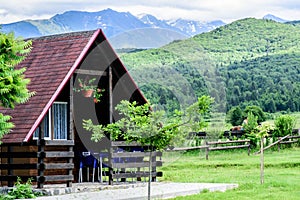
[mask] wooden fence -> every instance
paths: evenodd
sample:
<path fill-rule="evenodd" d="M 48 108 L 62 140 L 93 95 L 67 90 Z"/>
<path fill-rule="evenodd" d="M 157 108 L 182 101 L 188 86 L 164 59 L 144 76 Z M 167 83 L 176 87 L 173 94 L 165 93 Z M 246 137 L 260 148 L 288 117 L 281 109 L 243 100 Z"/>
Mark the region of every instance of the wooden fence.
<path fill-rule="evenodd" d="M 205 149 L 206 155 L 206 160 L 208 160 L 209 152 L 209 151 L 220 150 L 236 149 L 243 148 L 248 148 L 248 155 L 250 155 L 250 140 L 232 140 L 228 141 L 217 141 L 211 142 L 207 141 L 206 140 L 205 145 L 201 146 L 187 147 L 177 148 L 169 149 L 169 151 L 182 151 L 198 149 Z"/>
<path fill-rule="evenodd" d="M 293 136 L 287 136 L 287 137 L 283 139 L 280 137 L 278 138 L 279 142 L 277 143 L 278 145 L 278 150 L 279 152 L 282 144 L 284 145 L 298 143 L 300 142 L 300 135 L 295 135 Z"/>
<path fill-rule="evenodd" d="M 137 181 L 144 177 L 144 178 L 149 177 L 149 159 L 151 159 L 151 166 L 150 166 L 152 181 L 155 181 L 157 176 L 158 177 L 162 176 L 162 172 L 157 172 L 156 169 L 157 167 L 162 166 L 161 155 L 162 157 L 162 152 L 157 151 L 153 152 L 148 151 L 147 147 L 141 147 L 136 143 L 128 143 L 122 141 L 118 142 L 112 142 L 110 153 L 107 165 L 110 166 L 108 176 L 109 174 L 109 183 L 112 184 L 114 180 L 119 181 L 125 181 L 130 178 L 131 180 L 135 179 Z"/>
<path fill-rule="evenodd" d="M 206 144 L 207 148 L 206 149 L 206 160 L 208 160 L 209 152 L 209 151 L 220 150 L 236 149 L 243 148 L 248 148 L 248 157 L 250 154 L 250 140 L 233 140 L 229 141 L 225 141 L 209 142 L 207 140 Z"/>

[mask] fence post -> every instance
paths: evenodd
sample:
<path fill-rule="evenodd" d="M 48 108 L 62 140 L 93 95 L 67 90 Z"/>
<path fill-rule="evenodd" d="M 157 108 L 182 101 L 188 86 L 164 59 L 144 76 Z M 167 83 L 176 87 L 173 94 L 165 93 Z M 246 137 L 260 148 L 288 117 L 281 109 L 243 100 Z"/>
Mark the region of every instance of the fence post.
<path fill-rule="evenodd" d="M 250 150 L 251 148 L 250 147 L 251 145 L 249 141 L 248 144 L 249 142 L 248 147 L 248 156 L 250 156 Z"/>
<path fill-rule="evenodd" d="M 206 160 L 208 160 L 209 146 L 207 140 L 205 143 L 207 147 L 205 148 L 206 154 Z"/>

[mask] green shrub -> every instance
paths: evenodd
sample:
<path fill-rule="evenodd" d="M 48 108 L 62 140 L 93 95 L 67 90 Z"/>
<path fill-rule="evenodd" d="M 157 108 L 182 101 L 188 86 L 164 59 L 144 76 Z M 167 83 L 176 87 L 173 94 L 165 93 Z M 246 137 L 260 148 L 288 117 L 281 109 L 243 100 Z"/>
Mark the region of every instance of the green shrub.
<path fill-rule="evenodd" d="M 9 193 L 5 195 L 0 197 L 0 199 L 7 200 L 20 199 L 24 199 L 37 198 L 35 197 L 40 196 L 43 194 L 36 192 L 34 192 L 32 188 L 32 179 L 28 179 L 26 183 L 22 183 L 22 181 L 20 177 L 18 177 L 17 181 L 15 184 L 14 188 L 8 192 Z"/>
<path fill-rule="evenodd" d="M 282 115 L 276 118 L 274 123 L 275 125 L 275 129 L 273 135 L 273 136 L 278 137 L 287 136 L 285 135 L 291 134 L 296 121 L 295 117 L 288 115 Z"/>

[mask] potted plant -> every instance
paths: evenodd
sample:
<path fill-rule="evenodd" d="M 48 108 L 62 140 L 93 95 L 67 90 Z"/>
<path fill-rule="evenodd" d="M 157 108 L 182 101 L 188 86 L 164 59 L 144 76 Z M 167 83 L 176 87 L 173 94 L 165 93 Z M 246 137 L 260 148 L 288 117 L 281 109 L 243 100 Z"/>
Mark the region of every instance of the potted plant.
<path fill-rule="evenodd" d="M 79 88 L 76 89 L 77 92 L 82 92 L 83 96 L 87 97 L 91 97 L 93 93 L 94 89 L 97 86 L 93 84 L 95 83 L 96 78 L 89 79 L 88 81 L 87 77 L 84 81 L 80 78 L 78 80 L 79 84 Z"/>
<path fill-rule="evenodd" d="M 92 97 L 94 98 L 94 102 L 97 103 L 99 102 L 102 95 L 102 92 L 104 92 L 104 90 L 97 87 L 94 83 L 96 80 L 96 78 L 92 78 L 92 79 L 85 78 L 85 80 L 82 80 L 80 77 L 78 80 L 79 83 L 77 88 L 74 88 L 74 91 L 77 92 L 81 92 L 84 97 Z"/>

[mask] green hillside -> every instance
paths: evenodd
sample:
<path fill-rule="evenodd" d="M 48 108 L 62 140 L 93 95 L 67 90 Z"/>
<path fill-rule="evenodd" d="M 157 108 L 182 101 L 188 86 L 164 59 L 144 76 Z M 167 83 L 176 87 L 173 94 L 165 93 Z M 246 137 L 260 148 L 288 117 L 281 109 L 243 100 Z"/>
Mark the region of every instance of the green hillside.
<path fill-rule="evenodd" d="M 292 24 L 283 24 L 272 21 L 249 18 L 239 20 L 210 32 L 198 35 L 192 38 L 180 41 L 175 41 L 161 48 L 125 54 L 121 58 L 150 102 L 167 109 L 173 109 L 191 102 L 197 95 L 208 94 L 215 98 L 217 111 L 226 111 L 233 106 L 239 105 L 243 107 L 250 105 L 258 105 L 266 111 L 273 112 L 285 110 L 300 111 L 300 27 Z"/>

